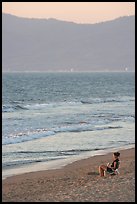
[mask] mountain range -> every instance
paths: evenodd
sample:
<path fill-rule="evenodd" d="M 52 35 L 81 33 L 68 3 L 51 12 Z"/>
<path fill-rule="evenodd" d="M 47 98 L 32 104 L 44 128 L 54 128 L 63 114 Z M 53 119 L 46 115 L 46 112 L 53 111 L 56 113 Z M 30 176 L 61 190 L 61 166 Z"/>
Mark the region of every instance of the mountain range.
<path fill-rule="evenodd" d="M 2 13 L 2 69 L 4 72 L 9 71 L 71 71 L 135 71 L 135 16 L 125 16 L 109 21 L 93 24 L 81 24 L 53 19 L 46 19 L 24 18 Z"/>

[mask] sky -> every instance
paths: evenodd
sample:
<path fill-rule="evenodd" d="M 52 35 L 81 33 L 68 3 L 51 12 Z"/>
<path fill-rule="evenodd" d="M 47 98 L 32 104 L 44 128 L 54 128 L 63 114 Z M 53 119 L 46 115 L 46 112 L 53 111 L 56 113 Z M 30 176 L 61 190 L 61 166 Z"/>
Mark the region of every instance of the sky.
<path fill-rule="evenodd" d="M 55 18 L 61 20 L 69 21 L 79 23 L 94 23 L 106 21 L 114 19 L 122 16 L 135 15 L 135 2 L 2 2 L 2 12 L 22 17 L 35 18 Z"/>

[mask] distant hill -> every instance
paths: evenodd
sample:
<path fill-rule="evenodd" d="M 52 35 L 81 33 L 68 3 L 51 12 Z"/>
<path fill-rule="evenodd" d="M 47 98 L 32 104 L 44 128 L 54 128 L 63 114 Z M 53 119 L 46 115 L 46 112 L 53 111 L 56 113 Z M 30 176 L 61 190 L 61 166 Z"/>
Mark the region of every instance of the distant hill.
<path fill-rule="evenodd" d="M 2 61 L 3 71 L 75 71 L 123 71 L 127 68 L 128 71 L 134 71 L 135 67 L 135 16 L 120 17 L 120 18 L 110 21 L 94 24 L 78 24 L 71 22 L 60 21 L 55 19 L 31 19 L 18 17 L 7 14 L 2 14 Z"/>

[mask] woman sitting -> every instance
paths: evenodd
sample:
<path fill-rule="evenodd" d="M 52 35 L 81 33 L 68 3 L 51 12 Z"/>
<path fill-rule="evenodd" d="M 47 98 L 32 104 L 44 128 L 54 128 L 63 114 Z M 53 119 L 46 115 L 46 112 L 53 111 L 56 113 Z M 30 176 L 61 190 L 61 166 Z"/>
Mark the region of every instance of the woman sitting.
<path fill-rule="evenodd" d="M 99 173 L 101 177 L 104 176 L 104 172 L 106 171 L 111 174 L 115 174 L 115 170 L 118 169 L 119 165 L 119 159 L 120 153 L 119 152 L 115 152 L 114 154 L 113 152 L 113 161 L 111 165 L 108 164 L 107 166 L 103 165 L 99 166 Z"/>

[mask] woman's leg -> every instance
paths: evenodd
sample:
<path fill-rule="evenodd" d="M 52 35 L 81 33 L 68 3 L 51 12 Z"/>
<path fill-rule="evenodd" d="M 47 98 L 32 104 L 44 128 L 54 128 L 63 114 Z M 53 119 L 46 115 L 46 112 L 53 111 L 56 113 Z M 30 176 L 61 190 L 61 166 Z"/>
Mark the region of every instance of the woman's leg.
<path fill-rule="evenodd" d="M 104 176 L 104 171 L 108 170 L 107 169 L 107 166 L 103 165 L 101 165 L 100 167 L 99 165 L 99 170 L 100 176 Z"/>

